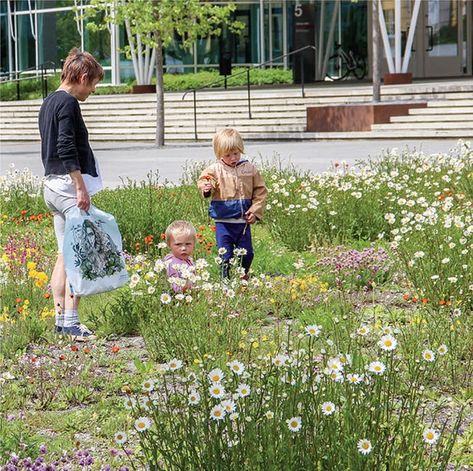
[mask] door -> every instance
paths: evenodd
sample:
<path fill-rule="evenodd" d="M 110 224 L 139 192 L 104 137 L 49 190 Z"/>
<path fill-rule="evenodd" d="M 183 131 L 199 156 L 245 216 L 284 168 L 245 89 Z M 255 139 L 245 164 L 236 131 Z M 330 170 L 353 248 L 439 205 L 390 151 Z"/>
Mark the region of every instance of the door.
<path fill-rule="evenodd" d="M 458 0 L 426 0 L 422 1 L 423 13 L 419 26 L 420 40 L 419 42 L 422 48 L 424 59 L 424 77 L 458 76 L 464 74 L 464 68 L 462 63 L 464 43 L 463 38 L 463 18 L 464 12 L 462 6 L 462 2 Z"/>

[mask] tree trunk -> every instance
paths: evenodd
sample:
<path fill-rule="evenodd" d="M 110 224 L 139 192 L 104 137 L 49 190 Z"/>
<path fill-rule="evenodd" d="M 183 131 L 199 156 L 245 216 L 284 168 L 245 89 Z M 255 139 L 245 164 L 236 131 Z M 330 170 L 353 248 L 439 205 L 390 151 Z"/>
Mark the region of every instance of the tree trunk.
<path fill-rule="evenodd" d="M 165 129 L 164 114 L 164 96 L 163 73 L 163 53 L 162 40 L 160 32 L 156 31 L 155 34 L 157 44 L 155 57 L 156 61 L 156 82 L 157 104 L 156 114 L 157 118 L 156 125 L 156 144 L 159 148 L 164 146 L 164 133 Z"/>
<path fill-rule="evenodd" d="M 381 87 L 380 68 L 380 42 L 379 13 L 380 4 L 379 4 L 378 0 L 373 0 L 372 3 L 372 68 L 373 94 L 373 102 L 380 102 L 381 100 L 380 85 Z"/>

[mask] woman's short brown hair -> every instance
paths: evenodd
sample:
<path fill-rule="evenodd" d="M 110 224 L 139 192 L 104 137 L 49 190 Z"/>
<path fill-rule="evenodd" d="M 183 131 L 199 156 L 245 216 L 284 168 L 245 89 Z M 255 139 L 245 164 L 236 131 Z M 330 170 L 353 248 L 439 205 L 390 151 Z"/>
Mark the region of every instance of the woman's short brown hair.
<path fill-rule="evenodd" d="M 70 83 L 79 83 L 82 75 L 87 74 L 88 84 L 97 79 L 102 80 L 104 76 L 104 71 L 102 67 L 90 53 L 86 52 L 81 52 L 78 48 L 73 48 L 69 53 L 64 63 L 61 75 L 61 82 L 66 81 Z"/>

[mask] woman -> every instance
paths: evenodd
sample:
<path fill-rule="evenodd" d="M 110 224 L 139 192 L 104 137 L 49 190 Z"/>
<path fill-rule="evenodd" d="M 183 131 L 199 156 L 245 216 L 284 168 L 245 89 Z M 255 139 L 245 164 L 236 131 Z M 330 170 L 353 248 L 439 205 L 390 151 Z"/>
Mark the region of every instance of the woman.
<path fill-rule="evenodd" d="M 88 132 L 81 115 L 79 101 L 85 101 L 105 75 L 103 69 L 90 53 L 72 49 L 66 59 L 62 70 L 60 87 L 43 101 L 39 115 L 39 127 L 41 138 L 41 155 L 45 171 L 45 184 L 44 195 L 46 204 L 52 211 L 54 218 L 54 227 L 58 245 L 58 255 L 51 279 L 51 287 L 55 305 L 56 317 L 55 332 L 72 336 L 75 341 L 85 341 L 95 338 L 92 332 L 79 321 L 78 310 L 80 298 L 71 294 L 66 276 L 62 251 L 64 238 L 65 218 L 68 211 L 75 206 L 87 211 L 91 205 L 90 196 L 101 190 L 103 186 L 98 165 L 88 141 Z"/>

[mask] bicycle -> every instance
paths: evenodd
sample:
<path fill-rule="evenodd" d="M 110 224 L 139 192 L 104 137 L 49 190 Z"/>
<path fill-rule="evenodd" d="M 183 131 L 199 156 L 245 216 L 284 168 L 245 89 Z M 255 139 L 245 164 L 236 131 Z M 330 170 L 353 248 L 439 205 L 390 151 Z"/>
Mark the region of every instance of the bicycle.
<path fill-rule="evenodd" d="M 336 47 L 336 51 L 328 60 L 327 71 L 326 76 L 330 79 L 336 81 L 342 80 L 346 78 L 352 73 L 358 81 L 362 79 L 366 76 L 366 66 L 365 59 L 350 50 L 347 53 L 339 43 Z"/>

